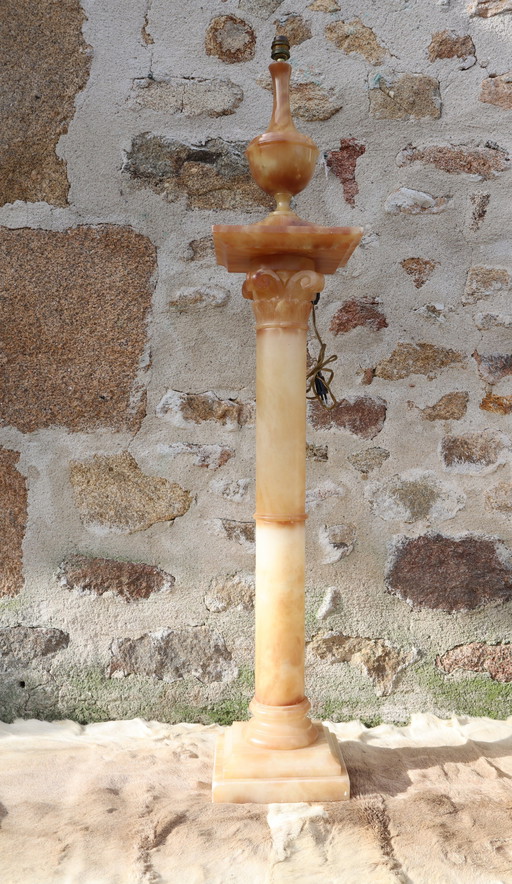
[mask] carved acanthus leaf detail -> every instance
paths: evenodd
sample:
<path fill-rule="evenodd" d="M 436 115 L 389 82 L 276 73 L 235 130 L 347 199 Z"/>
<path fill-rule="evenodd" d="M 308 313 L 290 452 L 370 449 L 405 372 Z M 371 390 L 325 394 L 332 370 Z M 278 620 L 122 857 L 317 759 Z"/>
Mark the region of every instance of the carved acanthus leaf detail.
<path fill-rule="evenodd" d="M 243 287 L 243 296 L 252 300 L 258 328 L 273 326 L 306 328 L 312 303 L 317 293 L 323 289 L 324 283 L 323 275 L 309 269 L 296 271 L 278 271 L 268 268 L 261 268 L 249 273 Z"/>
<path fill-rule="evenodd" d="M 252 271 L 248 273 L 242 289 L 243 296 L 247 299 L 284 297 L 285 287 L 277 272 L 269 268 L 261 268 L 256 271 Z"/>

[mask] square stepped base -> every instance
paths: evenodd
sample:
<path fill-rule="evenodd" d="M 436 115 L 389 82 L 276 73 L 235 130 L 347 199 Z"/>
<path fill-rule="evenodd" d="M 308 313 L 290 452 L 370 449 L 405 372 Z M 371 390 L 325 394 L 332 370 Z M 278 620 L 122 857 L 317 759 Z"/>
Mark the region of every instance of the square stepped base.
<path fill-rule="evenodd" d="M 349 779 L 336 737 L 325 727 L 318 723 L 319 735 L 314 744 L 300 749 L 271 749 L 261 748 L 250 743 L 244 737 L 244 722 L 235 722 L 226 732 L 217 738 L 212 789 L 212 801 L 218 803 L 243 803 L 322 802 L 348 800 L 350 793 Z"/>

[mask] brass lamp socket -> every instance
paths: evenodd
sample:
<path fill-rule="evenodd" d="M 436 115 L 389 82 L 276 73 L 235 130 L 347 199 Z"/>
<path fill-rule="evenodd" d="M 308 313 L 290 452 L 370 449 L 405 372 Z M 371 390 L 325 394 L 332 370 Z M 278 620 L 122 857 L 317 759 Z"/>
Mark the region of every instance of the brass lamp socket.
<path fill-rule="evenodd" d="M 282 35 L 274 38 L 271 48 L 271 56 L 273 61 L 288 61 L 290 57 L 290 46 L 288 38 Z"/>

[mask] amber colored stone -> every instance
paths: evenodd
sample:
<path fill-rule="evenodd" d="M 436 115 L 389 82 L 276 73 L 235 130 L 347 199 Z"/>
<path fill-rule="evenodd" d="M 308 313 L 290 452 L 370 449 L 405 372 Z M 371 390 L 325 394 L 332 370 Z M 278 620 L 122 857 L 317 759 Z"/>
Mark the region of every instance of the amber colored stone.
<path fill-rule="evenodd" d="M 275 212 L 257 224 L 243 226 L 225 225 L 215 225 L 214 234 L 217 262 L 224 265 L 230 272 L 248 272 L 255 266 L 269 264 L 275 269 L 286 269 L 300 266 L 301 260 L 304 265 L 324 274 L 334 273 L 337 268 L 346 264 L 362 237 L 362 228 L 353 227 L 329 228 L 307 223 L 291 212 L 287 214 Z"/>
<path fill-rule="evenodd" d="M 214 225 L 213 232 L 217 261 L 231 272 L 249 272 L 267 265 L 274 271 L 311 269 L 319 273 L 332 273 L 340 266 L 344 266 L 362 237 L 362 227 L 327 228 L 311 224 L 298 217 L 290 208 L 290 198 L 305 188 L 312 175 L 318 153 L 317 147 L 310 138 L 298 132 L 292 120 L 290 106 L 290 65 L 281 60 L 269 65 L 273 86 L 274 97 L 272 115 L 267 131 L 252 140 L 247 150 L 251 173 L 262 189 L 276 198 L 277 208 L 264 221 L 250 225 Z"/>
<path fill-rule="evenodd" d="M 266 132 L 252 140 L 246 150 L 252 175 L 262 189 L 271 195 L 285 194 L 289 197 L 298 193 L 304 189 L 312 176 L 318 154 L 318 149 L 312 140 L 298 131 L 293 124 L 289 101 L 289 86 L 291 70 L 289 63 L 278 61 L 269 66 L 274 86 L 274 103 L 271 120 Z"/>
<path fill-rule="evenodd" d="M 218 740 L 212 790 L 214 802 L 341 800 L 349 797 L 347 773 L 336 742 L 328 731 L 313 724 L 307 715 L 310 705 L 304 694 L 304 640 L 306 406 L 305 402 L 307 325 L 312 302 L 324 286 L 323 272 L 332 272 L 346 261 L 362 236 L 361 228 L 324 228 L 306 223 L 290 210 L 290 197 L 304 189 L 313 172 L 317 154 L 316 144 L 296 130 L 291 118 L 289 88 L 290 66 L 282 61 L 269 65 L 274 87 L 274 108 L 267 132 L 252 141 L 247 151 L 253 176 L 266 192 L 276 197 L 277 208 L 265 221 L 249 226 L 214 226 L 217 261 L 232 272 L 247 272 L 242 294 L 253 302 L 257 332 L 256 512 L 255 697 L 249 706 L 253 717 L 246 723 L 237 722 Z M 249 524 L 222 519 L 219 528 L 250 549 Z"/>

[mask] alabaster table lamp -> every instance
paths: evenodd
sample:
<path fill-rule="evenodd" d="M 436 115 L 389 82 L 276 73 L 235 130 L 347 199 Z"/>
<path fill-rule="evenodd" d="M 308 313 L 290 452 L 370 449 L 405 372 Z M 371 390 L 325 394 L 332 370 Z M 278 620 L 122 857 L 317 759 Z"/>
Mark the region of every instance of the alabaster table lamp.
<path fill-rule="evenodd" d="M 249 707 L 253 717 L 247 722 L 236 722 L 217 739 L 212 792 L 213 802 L 283 802 L 343 800 L 349 798 L 349 779 L 336 738 L 326 727 L 310 720 L 304 680 L 305 610 L 306 350 L 308 322 L 313 300 L 324 287 L 324 276 L 345 265 L 363 235 L 360 227 L 322 227 L 305 222 L 290 209 L 290 199 L 309 184 L 319 152 L 313 141 L 295 128 L 290 111 L 289 89 L 290 73 L 288 41 L 280 36 L 272 45 L 273 112 L 267 131 L 250 142 L 247 152 L 252 176 L 263 190 L 276 198 L 276 209 L 263 221 L 250 225 L 215 225 L 213 231 L 217 261 L 230 272 L 246 274 L 242 295 L 252 301 L 256 322 L 256 504 L 255 695 Z"/>

